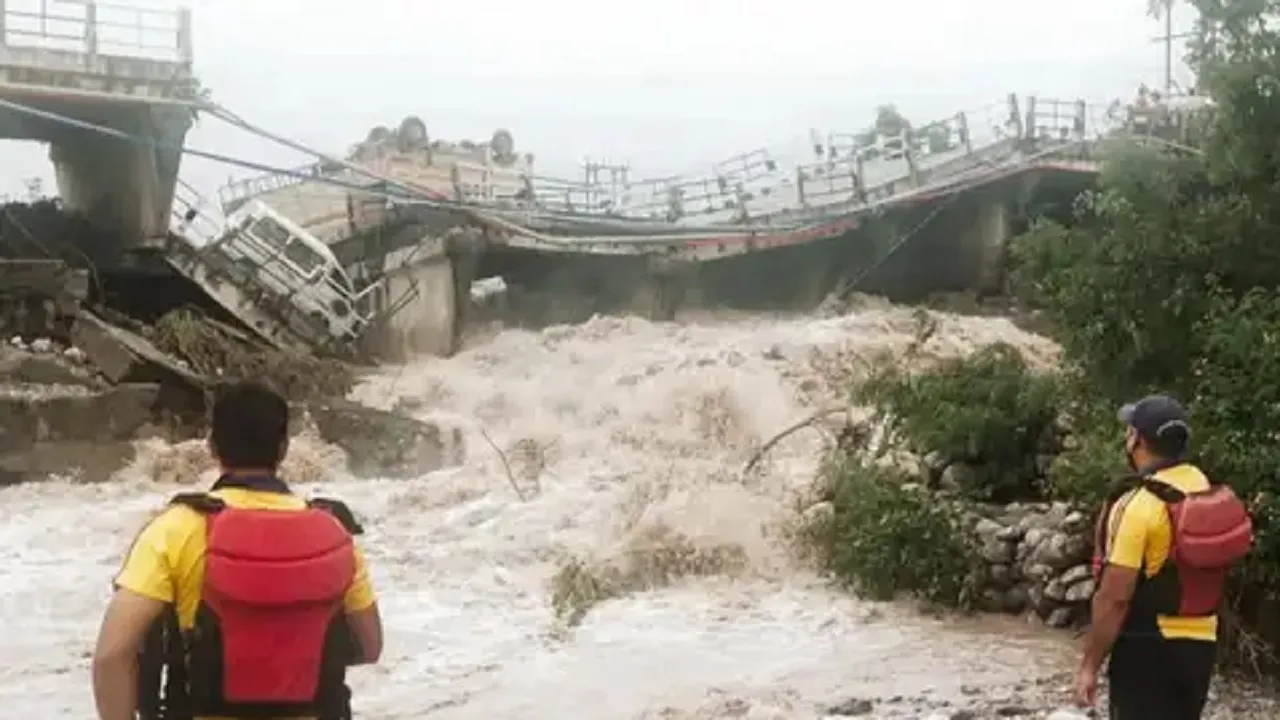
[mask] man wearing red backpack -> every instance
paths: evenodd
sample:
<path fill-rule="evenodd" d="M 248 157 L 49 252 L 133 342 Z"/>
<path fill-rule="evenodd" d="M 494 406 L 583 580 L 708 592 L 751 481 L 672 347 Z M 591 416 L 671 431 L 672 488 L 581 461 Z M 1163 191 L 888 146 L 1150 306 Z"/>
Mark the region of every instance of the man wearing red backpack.
<path fill-rule="evenodd" d="M 1094 705 L 1099 670 L 1107 655 L 1111 719 L 1199 720 L 1206 702 L 1215 661 L 1218 610 L 1228 570 L 1247 554 L 1253 542 L 1252 528 L 1247 509 L 1227 486 L 1211 480 L 1185 459 L 1191 432 L 1185 412 L 1174 399 L 1158 394 L 1122 407 L 1119 417 L 1126 426 L 1125 452 L 1134 475 L 1129 483 L 1109 497 L 1096 524 L 1094 568 L 1097 588 L 1092 604 L 1092 621 L 1074 686 L 1075 702 L 1084 708 Z"/>
<path fill-rule="evenodd" d="M 348 665 L 377 662 L 382 646 L 382 624 L 364 560 L 353 539 L 362 531 L 348 508 L 336 501 L 306 500 L 293 494 L 276 473 L 287 449 L 289 409 L 283 397 L 256 383 L 239 383 L 224 390 L 213 408 L 210 448 L 221 465 L 222 475 L 209 492 L 181 494 L 140 532 L 128 552 L 103 619 L 93 659 L 94 693 L 99 720 L 183 720 L 214 718 L 294 718 L 346 720 L 352 711 L 344 673 Z"/>

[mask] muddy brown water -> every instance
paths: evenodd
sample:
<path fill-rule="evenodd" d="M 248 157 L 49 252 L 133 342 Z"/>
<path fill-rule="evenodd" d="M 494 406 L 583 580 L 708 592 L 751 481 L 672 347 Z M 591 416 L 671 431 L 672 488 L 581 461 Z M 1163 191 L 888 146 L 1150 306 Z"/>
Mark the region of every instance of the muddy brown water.
<path fill-rule="evenodd" d="M 706 319 L 682 325 L 609 318 L 536 332 L 504 331 L 454 358 L 388 369 L 368 378 L 354 396 L 373 405 L 411 407 L 417 415 L 467 430 L 467 464 L 410 481 L 356 480 L 342 474 L 340 452 L 305 436 L 295 441 L 288 472 L 301 489 L 339 495 L 361 512 L 370 531 L 364 539 L 387 623 L 387 647 L 381 666 L 353 672 L 359 718 L 466 718 L 816 718 L 851 713 L 864 717 L 945 717 L 968 708 L 978 717 L 1037 716 L 1062 703 L 1074 650 L 1072 639 L 1013 618 L 936 618 L 901 605 L 865 602 L 834 591 L 792 560 L 778 534 L 812 474 L 822 443 L 817 433 L 796 433 L 769 454 L 762 474 L 744 480 L 738 472 L 753 449 L 779 429 L 836 396 L 849 357 L 904 349 L 916 327 L 908 311 L 885 306 L 827 319 Z M 64 479 L 0 491 L 0 608 L 12 625 L 0 640 L 0 694 L 16 717 L 91 718 L 89 651 L 111 577 L 134 530 L 182 484 L 207 480 L 210 470 L 201 442 L 172 445 L 150 440 L 111 484 L 87 485 Z M 565 556 L 603 564 L 624 556 L 656 533 L 696 545 L 737 547 L 749 561 L 746 574 L 687 579 L 599 604 L 571 632 L 557 632 L 549 602 L 549 582 Z M 956 354 L 995 340 L 1014 342 L 1044 363 L 1053 360 L 1053 347 L 999 319 L 944 317 L 927 350 L 936 355 Z M 1239 709 L 1217 717 L 1277 717 L 1276 706 L 1264 698 L 1252 716 Z M 482 427 L 504 450 L 512 475 L 478 433 Z"/>

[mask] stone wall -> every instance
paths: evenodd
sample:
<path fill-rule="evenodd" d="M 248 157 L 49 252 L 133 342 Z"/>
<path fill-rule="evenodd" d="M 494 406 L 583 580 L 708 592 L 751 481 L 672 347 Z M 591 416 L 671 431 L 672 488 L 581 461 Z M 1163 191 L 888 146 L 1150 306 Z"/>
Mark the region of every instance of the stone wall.
<path fill-rule="evenodd" d="M 1083 512 L 1071 509 L 1066 503 L 1012 503 L 1004 506 L 972 506 L 966 510 L 966 529 L 970 533 L 980 563 L 976 576 L 976 603 L 979 609 L 993 612 L 1018 613 L 1031 612 L 1053 627 L 1070 627 L 1087 619 L 1088 604 L 1094 589 L 1090 565 L 1092 520 Z"/>

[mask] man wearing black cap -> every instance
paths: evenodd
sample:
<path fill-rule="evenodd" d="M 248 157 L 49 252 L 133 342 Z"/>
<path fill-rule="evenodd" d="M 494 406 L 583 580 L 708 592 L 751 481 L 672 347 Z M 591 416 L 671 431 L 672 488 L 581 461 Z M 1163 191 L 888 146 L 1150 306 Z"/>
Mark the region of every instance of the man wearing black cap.
<path fill-rule="evenodd" d="M 1164 395 L 1153 395 L 1120 408 L 1119 419 L 1126 427 L 1124 450 L 1136 482 L 1112 500 L 1099 517 L 1095 553 L 1097 588 L 1092 604 L 1092 622 L 1075 682 L 1075 699 L 1080 706 L 1093 706 L 1099 671 L 1107 655 L 1111 719 L 1199 720 L 1204 706 L 1213 670 L 1218 619 L 1215 614 L 1178 615 L 1166 597 L 1179 594 L 1176 566 L 1169 562 L 1175 530 L 1167 503 L 1173 498 L 1209 491 L 1211 483 L 1197 467 L 1185 461 L 1191 435 L 1187 416 L 1177 401 Z"/>

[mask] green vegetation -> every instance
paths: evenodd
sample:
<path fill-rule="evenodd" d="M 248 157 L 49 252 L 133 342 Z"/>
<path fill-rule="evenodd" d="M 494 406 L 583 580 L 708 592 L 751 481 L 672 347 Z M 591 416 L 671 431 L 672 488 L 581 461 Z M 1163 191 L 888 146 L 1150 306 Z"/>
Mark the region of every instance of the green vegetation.
<path fill-rule="evenodd" d="M 658 526 L 638 535 L 618 558 L 605 562 L 591 562 L 574 556 L 563 559 L 550 584 L 551 603 L 555 618 L 563 630 L 580 624 L 593 607 L 604 602 L 638 592 L 669 586 L 684 577 L 735 575 L 745 571 L 748 561 L 744 549 L 736 545 L 699 546 L 688 538 L 663 526 Z"/>
<path fill-rule="evenodd" d="M 1158 143 L 1110 147 L 1096 188 L 1077 199 L 1070 223 L 1039 222 L 1012 247 L 1013 279 L 1018 295 L 1043 309 L 1064 352 L 1060 377 L 1037 378 L 1006 348 L 994 348 L 913 376 L 882 370 L 854 390 L 855 400 L 871 404 L 901 442 L 916 451 L 939 451 L 999 469 L 964 493 L 975 499 L 998 498 L 1011 491 L 1039 491 L 1054 498 L 1092 506 L 1122 465 L 1115 407 L 1155 390 L 1179 396 L 1193 414 L 1196 458 L 1210 473 L 1231 483 L 1254 507 L 1259 547 L 1240 574 L 1238 596 L 1251 599 L 1226 613 L 1233 653 L 1259 656 L 1259 638 L 1246 629 L 1261 621 L 1258 598 L 1280 595 L 1280 507 L 1271 500 L 1280 492 L 1280 138 L 1280 22 L 1280 10 L 1271 3 L 1227 3 L 1193 0 L 1199 18 L 1188 55 L 1200 88 L 1215 104 L 1195 119 L 1200 146 L 1195 150 Z M 932 508 L 890 482 L 868 484 L 875 472 L 836 472 L 835 512 L 814 526 L 825 533 L 817 543 L 825 567 L 847 583 L 882 594 L 894 588 L 950 597 L 952 592 L 935 593 L 918 573 L 943 565 L 941 559 L 919 558 L 901 546 L 906 515 L 924 537 L 945 527 Z M 1054 443 L 1049 430 L 1059 423 L 1070 429 L 1041 487 L 1019 487 L 1026 457 Z M 860 547 L 866 558 L 849 558 L 851 547 Z M 841 492 L 856 482 L 867 492 Z M 822 527 L 847 520 L 850 527 Z"/>
<path fill-rule="evenodd" d="M 969 357 L 943 361 L 927 373 L 909 373 L 899 364 L 882 363 L 852 388 L 852 401 L 875 409 L 875 420 L 888 429 L 890 441 L 898 441 L 916 453 L 940 452 L 949 460 L 967 460 L 982 468 L 977 482 L 961 489 L 974 500 L 1008 500 L 1039 494 L 1026 483 L 1033 476 L 1036 451 L 1051 433 L 1056 413 L 1056 378 L 1032 373 L 1017 349 L 1000 343 L 983 349 Z"/>
<path fill-rule="evenodd" d="M 801 544 L 827 573 L 845 587 L 874 599 L 889 599 L 899 592 L 911 593 L 923 599 L 948 606 L 962 605 L 967 599 L 972 555 L 959 528 L 959 519 L 949 506 L 937 501 L 898 470 L 836 452 L 827 460 L 820 474 L 819 501 L 830 505 L 817 505 L 798 530 Z"/>

